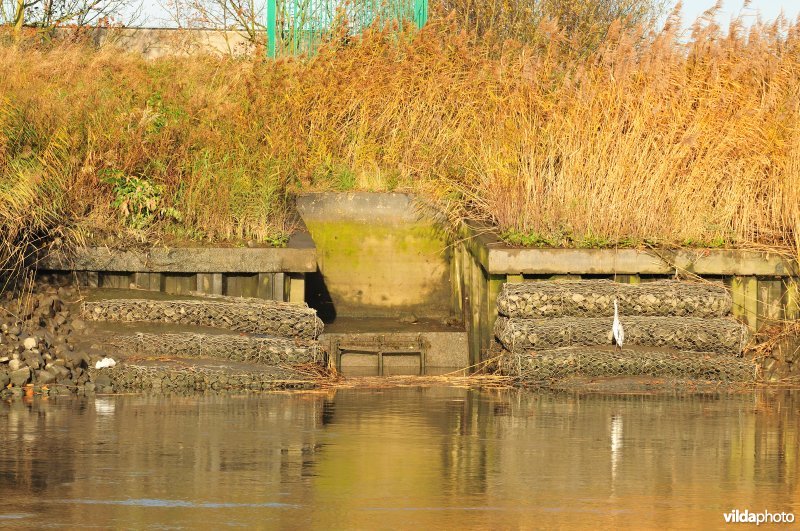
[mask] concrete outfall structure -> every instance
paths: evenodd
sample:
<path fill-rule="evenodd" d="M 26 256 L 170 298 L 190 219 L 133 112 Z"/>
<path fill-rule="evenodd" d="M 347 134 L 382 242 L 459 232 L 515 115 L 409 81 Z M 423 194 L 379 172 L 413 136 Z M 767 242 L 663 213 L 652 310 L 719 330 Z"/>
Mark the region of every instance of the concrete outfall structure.
<path fill-rule="evenodd" d="M 583 332 L 600 338 L 610 334 L 615 298 L 626 329 L 625 349 L 651 349 L 641 355 L 656 361 L 662 348 L 673 346 L 691 352 L 740 351 L 745 326 L 750 333 L 769 325 L 800 318 L 800 267 L 787 257 L 753 251 L 712 249 L 569 249 L 517 248 L 504 243 L 486 227 L 466 222 L 457 236 L 445 230 L 445 220 L 435 209 L 404 193 L 310 193 L 298 199 L 299 229 L 285 248 L 162 248 L 117 251 L 94 246 L 65 253 L 56 250 L 38 258 L 40 268 L 77 279 L 79 289 L 100 288 L 102 301 L 88 300 L 84 318 L 71 317 L 76 333 L 96 319 L 110 319 L 117 323 L 143 323 L 136 347 L 138 355 L 155 356 L 154 350 L 143 346 L 143 338 L 164 337 L 164 348 L 172 352 L 217 352 L 227 359 L 313 360 L 319 364 L 320 357 L 302 343 L 312 335 L 318 350 L 330 354 L 330 365 L 368 374 L 398 371 L 403 374 L 433 374 L 486 365 L 496 353 L 495 332 L 507 345 L 511 336 L 520 344 L 547 352 L 567 346 L 582 349 L 569 363 L 585 363 L 588 348 L 598 348 L 598 359 L 609 359 L 601 346 L 577 340 Z M 800 350 L 789 343 L 764 358 L 760 375 L 767 380 L 789 379 L 800 372 Z M 221 339 L 203 330 L 148 329 L 155 321 L 161 325 L 214 326 L 216 322 L 253 337 Z M 299 303 L 285 308 L 300 308 L 305 301 L 325 323 L 312 319 L 300 329 L 280 304 Z M 192 307 L 226 305 L 226 296 L 243 311 L 198 317 Z M 274 327 L 258 328 L 259 306 L 274 300 Z M 268 344 L 258 333 L 296 341 L 291 347 Z M 8 368 L 17 371 L 29 366 L 19 353 L 8 360 Z M 537 327 L 559 341 L 531 340 Z M 242 355 L 232 356 L 226 342 L 242 350 Z M 120 299 L 119 288 L 137 290 Z M 529 292 L 530 283 L 539 283 L 537 291 Z M 694 282 L 669 281 L 677 276 Z M 207 302 L 188 302 L 199 297 Z"/>
<path fill-rule="evenodd" d="M 469 364 L 468 342 L 462 319 L 453 306 L 450 245 L 441 218 L 434 210 L 407 193 L 309 193 L 298 199 L 298 211 L 316 244 L 319 272 L 309 284 L 310 301 L 331 324 L 320 339 L 336 368 L 361 374 L 374 374 L 376 367 L 379 374 L 435 374 L 466 368 Z"/>

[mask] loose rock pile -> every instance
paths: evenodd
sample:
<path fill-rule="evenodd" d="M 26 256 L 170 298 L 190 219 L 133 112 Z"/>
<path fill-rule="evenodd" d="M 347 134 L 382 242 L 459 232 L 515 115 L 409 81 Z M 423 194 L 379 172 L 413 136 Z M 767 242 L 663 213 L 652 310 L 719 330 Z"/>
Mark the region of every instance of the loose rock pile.
<path fill-rule="evenodd" d="M 293 338 L 316 339 L 323 329 L 323 323 L 316 315 L 315 311 L 305 305 L 272 301 L 262 299 L 227 297 L 210 297 L 206 300 L 187 299 L 182 300 L 114 299 L 86 302 L 82 306 L 82 314 L 87 320 L 108 321 L 167 323 L 213 327 L 242 332 Z"/>
<path fill-rule="evenodd" d="M 540 282 L 505 284 L 498 298 L 498 316 L 494 332 L 503 347 L 500 363 L 501 371 L 525 382 L 538 382 L 575 376 L 643 376 L 685 378 L 721 381 L 752 381 L 756 376 L 755 363 L 739 357 L 749 338 L 748 329 L 728 316 L 732 307 L 732 300 L 723 286 L 672 281 L 662 281 L 639 284 L 623 284 L 600 280 L 594 281 Z M 621 320 L 625 331 L 625 344 L 621 351 L 613 346 L 612 324 L 614 298 L 619 302 Z"/>
<path fill-rule="evenodd" d="M 84 349 L 79 346 L 77 337 L 85 325 L 67 306 L 64 299 L 70 299 L 76 295 L 71 288 L 46 286 L 33 293 L 22 296 L 6 293 L 0 303 L 0 389 L 2 394 L 21 394 L 23 387 L 30 384 L 65 389 L 74 389 L 89 382 L 90 376 L 87 369 L 106 355 L 103 351 L 96 349 Z"/>

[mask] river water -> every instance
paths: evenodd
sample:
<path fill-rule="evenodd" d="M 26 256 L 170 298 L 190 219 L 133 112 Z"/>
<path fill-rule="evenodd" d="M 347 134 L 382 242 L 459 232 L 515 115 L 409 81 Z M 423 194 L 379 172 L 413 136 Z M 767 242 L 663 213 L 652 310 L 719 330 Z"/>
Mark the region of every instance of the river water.
<path fill-rule="evenodd" d="M 379 390 L 342 390 L 318 393 L 172 396 L 167 397 L 123 396 L 18 400 L 0 404 L 4 432 L 0 462 L 0 526 L 24 528 L 67 527 L 184 529 L 234 527 L 274 529 L 523 528 L 716 528 L 724 526 L 723 514 L 733 509 L 800 513 L 800 394 L 788 392 L 687 395 L 592 395 L 413 387 Z"/>

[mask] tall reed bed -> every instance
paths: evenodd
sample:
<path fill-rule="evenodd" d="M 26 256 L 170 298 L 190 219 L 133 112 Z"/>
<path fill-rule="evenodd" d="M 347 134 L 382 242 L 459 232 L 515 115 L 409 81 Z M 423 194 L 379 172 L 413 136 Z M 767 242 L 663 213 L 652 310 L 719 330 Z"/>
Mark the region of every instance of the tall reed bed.
<path fill-rule="evenodd" d="M 744 27 L 739 20 L 723 31 L 708 20 L 698 22 L 689 36 L 680 34 L 675 19 L 658 32 L 614 25 L 594 51 L 577 53 L 552 20 L 540 23 L 538 44 L 494 46 L 459 29 L 454 21 L 441 18 L 419 32 L 370 31 L 358 38 L 336 39 L 313 58 L 244 61 L 200 56 L 166 58 L 148 62 L 136 56 L 77 46 L 0 48 L 0 225 L 27 227 L 36 234 L 60 226 L 83 235 L 132 234 L 148 241 L 168 235 L 205 240 L 240 239 L 278 241 L 291 225 L 290 195 L 307 190 L 414 190 L 440 203 L 454 218 L 471 217 L 495 223 L 510 240 L 533 245 L 669 245 L 756 246 L 800 252 L 800 25 L 785 22 Z M 6 245 L 14 241 L 7 229 L 1 237 Z"/>

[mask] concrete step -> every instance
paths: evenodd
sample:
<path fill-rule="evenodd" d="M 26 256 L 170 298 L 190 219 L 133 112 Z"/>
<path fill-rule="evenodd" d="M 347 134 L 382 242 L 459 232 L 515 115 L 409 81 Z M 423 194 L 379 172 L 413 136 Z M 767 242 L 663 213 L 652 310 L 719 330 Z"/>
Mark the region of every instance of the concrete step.
<path fill-rule="evenodd" d="M 656 317 L 623 316 L 622 321 L 625 333 L 625 345 L 672 348 L 678 350 L 709 352 L 731 355 L 739 355 L 749 338 L 748 328 L 730 318 Z M 513 351 L 532 349 L 550 349 L 564 347 L 613 345 L 612 317 L 566 317 L 547 319 L 523 319 L 499 317 L 495 325 L 495 334 L 506 349 Z"/>
<path fill-rule="evenodd" d="M 212 327 L 241 332 L 291 338 L 316 339 L 323 329 L 323 323 L 316 315 L 316 311 L 303 304 L 279 302 L 252 298 L 211 296 L 186 298 L 179 297 L 167 298 L 121 298 L 89 300 L 83 303 L 81 313 L 86 320 L 103 321 L 166 323 Z"/>
<path fill-rule="evenodd" d="M 515 352 L 505 351 L 501 357 L 500 368 L 502 373 L 519 378 L 527 383 L 576 377 L 596 377 L 600 378 L 642 376 L 728 382 L 753 382 L 757 376 L 757 364 L 751 360 L 708 352 L 694 352 L 648 347 L 627 347 L 620 350 L 613 347 L 566 347 L 568 348 L 537 350 L 522 350 Z"/>
<path fill-rule="evenodd" d="M 572 317 L 591 317 L 612 316 L 614 311 L 613 300 L 618 299 L 620 314 L 628 316 L 672 316 L 721 317 L 729 314 L 732 308 L 732 300 L 728 291 L 723 285 L 708 282 L 700 283 L 666 280 L 633 284 L 625 284 L 604 280 L 582 280 L 578 281 L 536 281 L 504 284 L 497 301 L 498 310 L 501 315 L 518 318 Z"/>

